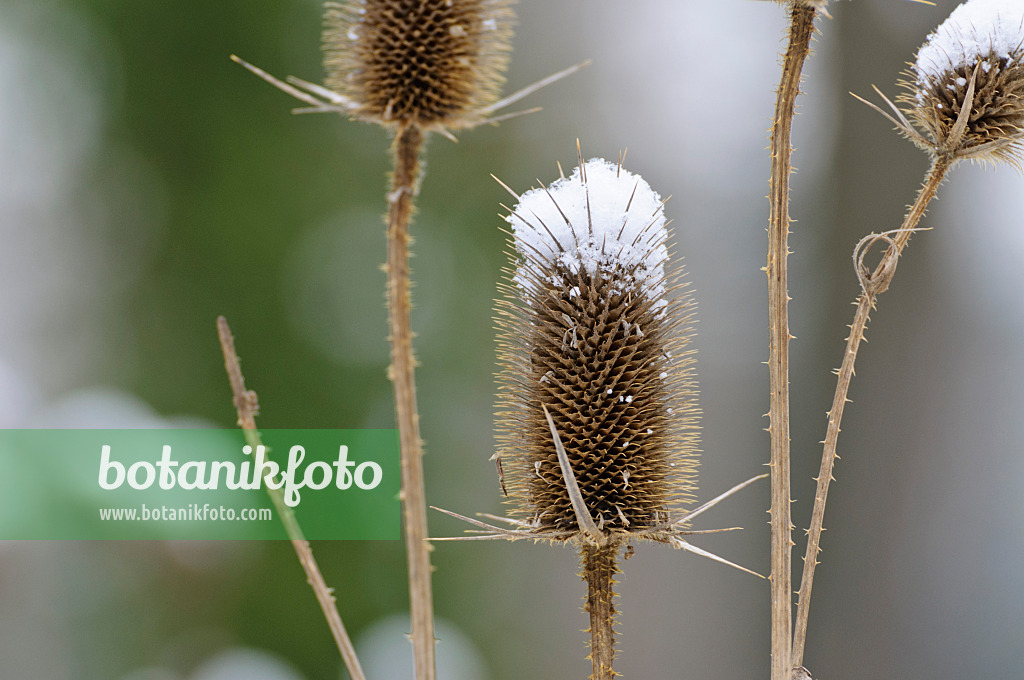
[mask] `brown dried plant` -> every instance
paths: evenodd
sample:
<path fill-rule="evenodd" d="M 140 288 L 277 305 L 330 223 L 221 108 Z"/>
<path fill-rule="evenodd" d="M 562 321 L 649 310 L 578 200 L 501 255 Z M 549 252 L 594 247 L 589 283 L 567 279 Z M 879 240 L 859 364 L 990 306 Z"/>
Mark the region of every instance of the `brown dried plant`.
<path fill-rule="evenodd" d="M 837 379 L 837 385 L 829 417 L 804 561 L 794 633 L 792 662 L 795 667 L 802 666 L 806 641 L 810 599 L 823 525 L 824 511 L 835 462 L 838 435 L 858 352 L 878 296 L 891 286 L 899 258 L 948 172 L 961 161 L 1003 162 L 1020 169 L 1020 154 L 1024 137 L 1024 13 L 1024 8 L 1007 11 L 1009 4 L 994 10 L 995 3 L 976 0 L 962 4 L 925 42 L 904 82 L 905 94 L 897 99 L 906 107 L 902 110 L 876 89 L 892 113 L 865 101 L 895 125 L 898 131 L 926 152 L 932 162 L 919 192 L 899 228 L 886 233 L 867 235 L 856 247 L 853 255 L 855 270 L 862 287 Z M 886 248 L 874 268 L 866 263 L 872 247 L 880 243 Z"/>
<path fill-rule="evenodd" d="M 752 480 L 687 513 L 695 491 L 698 415 L 692 353 L 688 346 L 693 305 L 668 258 L 662 201 L 644 217 L 635 212 L 634 197 L 658 198 L 642 180 L 605 161 L 582 161 L 573 175 L 519 196 L 509 216 L 513 262 L 498 305 L 500 354 L 497 467 L 511 515 L 500 526 L 452 514 L 478 527 L 465 540 L 541 540 L 578 546 L 588 591 L 593 679 L 614 678 L 613 586 L 619 551 L 636 538 L 666 543 L 731 564 L 686 542 L 690 520 Z M 859 346 L 878 296 L 890 286 L 901 254 L 949 170 L 962 160 L 1002 162 L 1019 167 L 1024 127 L 1024 20 L 1009 38 L 997 32 L 1007 26 L 972 26 L 970 36 L 938 30 L 923 48 L 896 104 L 882 96 L 890 111 L 869 103 L 930 156 L 931 165 L 919 194 L 898 230 L 866 236 L 853 255 L 862 289 L 842 363 L 828 425 L 794 623 L 792 610 L 789 445 L 789 343 L 787 270 L 792 121 L 816 16 L 826 14 L 827 0 L 788 0 L 790 25 L 772 128 L 768 276 L 770 353 L 772 680 L 810 677 L 803 665 L 811 591 L 839 428 Z M 452 132 L 504 119 L 497 111 L 580 67 L 566 70 L 499 101 L 512 31 L 511 0 L 354 0 L 327 4 L 324 35 L 326 87 L 290 77 L 284 82 L 235 57 L 249 70 L 308 105 L 298 112 L 332 112 L 383 126 L 394 134 L 394 169 L 388 194 L 388 291 L 395 405 L 401 439 L 403 490 L 417 680 L 434 680 L 432 596 L 409 309 L 409 227 L 420 180 L 422 150 L 431 131 L 453 139 Z M 630 192 L 617 193 L 606 180 L 611 173 L 632 183 Z M 876 267 L 866 265 L 868 253 L 878 242 L 887 246 Z"/>
<path fill-rule="evenodd" d="M 810 51 L 810 43 L 817 14 L 824 11 L 824 2 L 800 0 L 788 3 L 790 18 L 787 49 L 784 55 L 770 136 L 771 168 L 770 172 L 768 250 L 765 271 L 768 283 L 769 351 L 768 363 L 770 386 L 769 412 L 771 497 L 770 519 L 771 680 L 790 680 L 793 665 L 790 658 L 792 641 L 791 490 L 790 456 L 789 343 L 791 338 L 788 313 L 788 268 L 790 217 L 789 209 L 792 144 L 792 126 L 804 63 Z"/>
<path fill-rule="evenodd" d="M 590 623 L 592 679 L 609 680 L 614 676 L 614 579 L 619 551 L 635 539 L 661 542 L 731 564 L 688 543 L 688 521 L 752 480 L 689 513 L 695 490 L 699 415 L 691 338 L 694 306 L 680 268 L 668 258 L 664 203 L 643 179 L 599 158 L 584 162 L 580 153 L 578 166 L 570 177 L 561 177 L 551 185 L 519 195 L 507 219 L 511 226 L 510 266 L 497 303 L 500 371 L 496 422 L 498 449 L 494 457 L 510 514 L 507 529 L 450 513 L 479 527 L 478 534 L 465 539 L 527 539 L 579 545 Z"/>
<path fill-rule="evenodd" d="M 392 0 L 385 2 L 327 3 L 323 39 L 326 86 L 349 102 L 349 114 L 361 120 L 400 127 L 412 123 L 424 129 L 458 129 L 476 126 L 488 117 L 489 109 L 498 99 L 508 63 L 514 18 L 509 0 L 478 0 L 474 2 L 415 2 Z"/>
<path fill-rule="evenodd" d="M 434 131 L 454 140 L 451 131 L 519 115 L 494 116 L 495 112 L 538 89 L 579 69 L 583 64 L 559 72 L 500 101 L 498 97 L 508 59 L 514 19 L 511 0 L 352 0 L 326 3 L 323 40 L 326 87 L 292 77 L 282 81 L 237 57 L 231 58 L 276 87 L 309 105 L 298 112 L 332 112 L 381 125 L 393 133 L 393 170 L 387 198 L 387 282 L 391 355 L 389 376 L 393 384 L 401 453 L 402 499 L 409 577 L 415 673 L 417 680 L 435 679 L 433 603 L 423 470 L 410 313 L 409 227 L 422 172 L 421 157 L 428 134 Z"/>

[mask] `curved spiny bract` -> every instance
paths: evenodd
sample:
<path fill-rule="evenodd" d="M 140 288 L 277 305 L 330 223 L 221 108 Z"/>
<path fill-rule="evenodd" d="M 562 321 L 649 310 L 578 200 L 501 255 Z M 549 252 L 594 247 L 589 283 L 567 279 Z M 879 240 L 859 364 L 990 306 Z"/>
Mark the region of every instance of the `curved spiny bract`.
<path fill-rule="evenodd" d="M 327 3 L 323 38 L 327 87 L 351 100 L 354 117 L 387 125 L 416 125 L 427 129 L 472 127 L 485 119 L 487 107 L 497 100 L 509 59 L 514 17 L 511 0 L 354 0 Z"/>
<path fill-rule="evenodd" d="M 499 360 L 498 447 L 513 516 L 530 523 L 538 538 L 567 539 L 580 532 L 543 408 L 550 412 L 587 508 L 598 528 L 615 542 L 631 537 L 659 539 L 658 531 L 692 499 L 695 490 L 698 416 L 693 350 L 688 349 L 693 308 L 679 269 L 669 266 L 662 202 L 642 179 L 596 158 L 549 188 L 524 194 L 508 221 L 514 226 L 511 257 L 516 268 L 501 287 L 503 296 L 498 302 Z"/>

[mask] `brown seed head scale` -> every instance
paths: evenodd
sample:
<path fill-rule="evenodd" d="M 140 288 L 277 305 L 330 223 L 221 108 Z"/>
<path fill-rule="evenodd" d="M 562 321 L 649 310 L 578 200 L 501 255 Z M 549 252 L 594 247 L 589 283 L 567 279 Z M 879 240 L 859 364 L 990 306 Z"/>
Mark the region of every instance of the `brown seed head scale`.
<path fill-rule="evenodd" d="M 471 127 L 485 120 L 487 108 L 497 100 L 509 59 L 514 17 L 511 0 L 356 0 L 326 3 L 325 26 L 323 37 L 327 87 L 351 101 L 351 113 L 357 118 L 386 125 L 416 125 L 425 129 L 455 129 Z"/>
<path fill-rule="evenodd" d="M 524 193 L 510 216 L 513 271 L 508 271 L 497 308 L 500 371 L 497 417 L 498 458 L 502 464 L 511 514 L 538 539 L 569 540 L 580 538 L 581 530 L 560 467 L 545 409 L 550 413 L 590 517 L 609 542 L 617 543 L 631 537 L 665 540 L 666 525 L 693 497 L 697 469 L 698 413 L 693 350 L 689 348 L 694 304 L 681 280 L 681 267 L 670 266 L 665 243 L 667 235 L 662 202 L 644 180 L 610 163 L 595 158 L 547 188 Z"/>
<path fill-rule="evenodd" d="M 920 146 L 936 155 L 948 155 L 960 160 L 1002 161 L 1019 166 L 1019 155 L 1024 134 L 1024 3 L 1017 0 L 971 0 L 959 6 L 922 46 L 903 86 L 906 91 L 898 100 L 906 106 L 909 117 L 925 134 L 902 131 Z"/>

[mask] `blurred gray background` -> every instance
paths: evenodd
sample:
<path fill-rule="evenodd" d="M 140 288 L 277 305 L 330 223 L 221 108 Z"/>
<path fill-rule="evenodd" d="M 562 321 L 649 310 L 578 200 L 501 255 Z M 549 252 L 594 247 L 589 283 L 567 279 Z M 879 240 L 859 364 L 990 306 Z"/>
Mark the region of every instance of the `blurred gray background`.
<path fill-rule="evenodd" d="M 261 394 L 262 427 L 379 427 L 391 424 L 382 272 L 388 137 L 376 128 L 325 115 L 292 117 L 293 101 L 227 60 L 233 52 L 275 73 L 320 81 L 319 2 L 0 0 L 0 423 L 2 427 L 232 425 L 234 418 L 214 329 L 216 314 L 231 320 L 250 386 Z M 572 165 L 578 136 L 587 156 L 613 157 L 628 146 L 627 165 L 664 196 L 699 304 L 698 366 L 704 413 L 700 491 L 704 500 L 761 471 L 768 458 L 766 301 L 767 137 L 783 40 L 785 9 L 763 1 L 522 1 L 507 92 L 590 56 L 595 65 L 527 100 L 542 113 L 430 143 L 415 233 L 416 329 L 429 502 L 464 513 L 502 511 L 491 455 L 494 352 L 490 311 L 504 251 L 498 203 L 507 199 L 489 172 L 519 191 L 557 176 L 555 162 Z M 1024 301 L 1024 178 L 1009 169 L 962 166 L 949 179 L 874 316 L 847 409 L 816 586 L 806 664 L 826 679 L 1020 677 L 1024 642 L 1024 493 Z M 0 674 L 6 680 L 335 680 L 343 675 L 326 627 L 287 543 L 0 543 Z M 829 402 L 857 287 L 849 256 L 861 235 L 897 226 L 926 169 L 927 159 L 847 91 L 870 97 L 872 83 L 893 97 L 901 69 L 956 3 L 859 0 L 831 3 L 806 74 L 796 131 L 791 278 L 795 565 L 799 569 Z M 583 590 L 572 550 L 541 545 L 462 542 L 437 546 L 435 583 L 443 679 L 586 678 Z M 626 678 L 755 678 L 768 676 L 768 587 L 754 577 L 661 546 L 640 545 L 620 577 L 619 669 Z M 373 679 L 410 677 L 403 551 L 398 543 L 316 543 L 314 548 Z M 767 483 L 759 483 L 703 517 L 699 528 L 742 526 L 744 531 L 703 537 L 698 544 L 764 573 L 768 570 Z M 454 535 L 464 527 L 434 513 L 431 534 Z"/>

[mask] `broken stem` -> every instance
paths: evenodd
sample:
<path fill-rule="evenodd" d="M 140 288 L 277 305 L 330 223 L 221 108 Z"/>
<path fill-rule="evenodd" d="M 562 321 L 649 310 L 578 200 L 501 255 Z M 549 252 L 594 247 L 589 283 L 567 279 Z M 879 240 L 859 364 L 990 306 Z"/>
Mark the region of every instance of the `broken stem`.
<path fill-rule="evenodd" d="M 332 589 L 328 587 L 321 573 L 308 542 L 305 538 L 290 507 L 286 506 L 281 489 L 267 484 L 266 488 L 285 529 L 322 611 L 343 660 L 352 680 L 366 680 L 352 644 L 341 618 Z M 256 393 L 246 389 L 232 335 L 225 317 L 221 316 L 217 319 L 218 334 L 233 395 L 233 400 L 238 416 L 238 424 L 243 430 L 247 443 L 255 450 L 261 443 L 255 420 L 257 409 Z"/>

